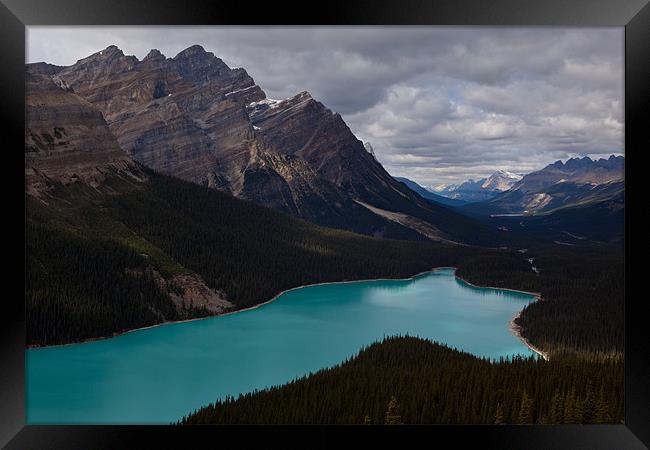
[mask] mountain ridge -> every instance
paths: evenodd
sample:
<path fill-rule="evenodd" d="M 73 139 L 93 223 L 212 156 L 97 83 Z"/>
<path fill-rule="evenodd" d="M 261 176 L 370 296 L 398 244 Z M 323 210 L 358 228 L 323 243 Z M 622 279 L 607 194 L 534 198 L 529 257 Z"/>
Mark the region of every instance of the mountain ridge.
<path fill-rule="evenodd" d="M 141 62 L 134 56 L 127 56 L 115 46 L 110 46 L 64 68 L 48 65 L 28 65 L 28 72 L 43 72 L 58 79 L 101 111 L 121 147 L 136 160 L 155 170 L 222 191 L 330 227 L 346 229 L 369 235 L 407 239 L 428 239 L 416 230 L 389 220 L 362 206 L 359 202 L 424 221 L 439 229 L 444 237 L 469 243 L 499 240 L 494 231 L 480 223 L 425 200 L 393 179 L 353 134 L 341 117 L 303 91 L 288 99 L 277 101 L 269 99 L 243 68 L 230 69 L 221 59 L 195 44 L 169 59 L 153 48 Z"/>
<path fill-rule="evenodd" d="M 568 159 L 565 163 L 559 160 L 546 166 L 542 169 L 527 174 L 510 189 L 487 201 L 488 206 L 509 213 L 537 213 L 583 203 L 586 198 L 590 196 L 595 187 L 620 184 L 624 188 L 624 157 L 611 155 L 608 159 L 593 160 L 589 157 Z M 587 191 L 580 195 L 575 194 L 580 191 Z M 473 207 L 467 206 L 468 211 Z M 601 200 L 606 198 L 601 196 Z"/>
<path fill-rule="evenodd" d="M 527 174 L 510 189 L 486 201 L 460 206 L 459 211 L 511 232 L 531 234 L 549 239 L 559 245 L 574 245 L 620 243 L 624 238 L 625 185 L 624 174 L 625 157 L 612 155 L 606 159 L 593 160 L 588 157 L 570 159 L 565 162 L 558 160 L 537 171 Z"/>

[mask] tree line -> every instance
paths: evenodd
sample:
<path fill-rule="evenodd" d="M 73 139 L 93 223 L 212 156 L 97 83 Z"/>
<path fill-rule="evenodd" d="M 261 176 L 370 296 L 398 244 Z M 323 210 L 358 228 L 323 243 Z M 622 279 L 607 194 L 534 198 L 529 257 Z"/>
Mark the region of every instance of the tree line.
<path fill-rule="evenodd" d="M 623 358 L 604 359 L 591 355 L 563 355 L 549 361 L 534 357 L 512 357 L 493 362 L 427 340 L 406 336 L 387 338 L 360 351 L 358 355 L 337 366 L 316 372 L 283 385 L 217 401 L 182 418 L 180 424 L 402 424 L 512 424 L 619 423 L 623 420 Z"/>

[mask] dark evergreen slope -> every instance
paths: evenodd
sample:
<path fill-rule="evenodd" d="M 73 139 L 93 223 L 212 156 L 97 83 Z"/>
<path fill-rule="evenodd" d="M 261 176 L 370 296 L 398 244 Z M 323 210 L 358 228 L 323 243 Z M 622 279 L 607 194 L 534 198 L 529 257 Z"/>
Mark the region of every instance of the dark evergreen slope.
<path fill-rule="evenodd" d="M 164 320 L 179 320 L 181 316 L 168 296 L 162 291 L 153 278 L 145 273 L 147 261 L 133 250 L 108 239 L 88 239 L 77 233 L 44 224 L 28 219 L 26 232 L 27 236 L 26 297 L 27 344 L 53 344 L 69 342 L 91 337 L 111 335 L 114 331 L 151 325 Z M 141 276 L 131 275 L 139 271 Z"/>
<path fill-rule="evenodd" d="M 182 419 L 181 424 L 400 424 L 453 424 L 620 423 L 623 419 L 623 359 L 561 357 L 550 361 L 516 358 L 495 363 L 424 340 L 411 337 L 394 337 L 364 349 L 355 357 L 333 368 L 325 369 L 282 386 L 216 402 Z"/>
<path fill-rule="evenodd" d="M 525 336 L 543 348 L 550 348 L 555 352 L 585 352 L 624 353 L 624 257 L 622 248 L 611 249 L 594 247 L 585 249 L 564 249 L 560 251 L 550 249 L 538 251 L 535 263 L 539 265 L 541 271 L 537 290 L 542 293 L 544 300 L 530 305 L 525 308 L 517 322 L 524 330 Z"/>

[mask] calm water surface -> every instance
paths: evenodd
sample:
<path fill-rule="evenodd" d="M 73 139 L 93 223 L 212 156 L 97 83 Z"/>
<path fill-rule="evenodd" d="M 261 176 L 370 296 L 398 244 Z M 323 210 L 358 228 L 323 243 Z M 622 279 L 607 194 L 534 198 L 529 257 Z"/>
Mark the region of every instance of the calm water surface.
<path fill-rule="evenodd" d="M 454 277 L 454 269 L 444 269 L 418 276 L 413 280 L 371 281 L 306 287 L 285 293 L 275 301 L 259 308 L 231 315 L 140 330 L 109 339 L 66 346 L 28 350 L 26 367 L 27 385 L 27 422 L 31 424 L 170 423 L 195 409 L 226 395 L 233 395 L 287 382 L 298 376 L 339 363 L 366 345 L 387 335 L 406 333 L 435 340 L 477 355 L 495 358 L 517 354 L 528 355 L 534 354 L 509 330 L 509 320 L 534 297 L 527 294 L 495 289 L 475 288 Z"/>

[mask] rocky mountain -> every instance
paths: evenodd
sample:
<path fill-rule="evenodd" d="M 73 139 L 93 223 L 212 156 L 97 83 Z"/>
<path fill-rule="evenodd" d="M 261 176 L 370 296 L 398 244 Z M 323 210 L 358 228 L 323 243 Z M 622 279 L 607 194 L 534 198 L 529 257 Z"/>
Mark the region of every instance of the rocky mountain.
<path fill-rule="evenodd" d="M 466 202 L 478 202 L 487 200 L 510 188 L 523 177 L 507 171 L 499 170 L 488 177 L 475 181 L 471 179 L 460 184 L 443 185 L 436 189 L 437 193 L 445 197 Z"/>
<path fill-rule="evenodd" d="M 557 243 L 569 245 L 580 245 L 591 242 L 619 242 L 623 240 L 623 225 L 625 205 L 624 157 L 611 155 L 608 159 L 593 160 L 587 157 L 570 159 L 566 162 L 558 161 L 539 170 L 526 175 L 510 189 L 484 202 L 463 205 L 459 210 L 475 218 L 483 218 L 486 222 L 505 230 L 518 232 L 552 239 Z"/>
<path fill-rule="evenodd" d="M 393 177 L 398 181 L 402 183 L 425 199 L 445 205 L 450 206 L 459 206 L 465 204 L 465 202 L 461 200 L 453 199 L 442 196 L 435 193 L 420 185 L 414 181 L 407 178 L 401 177 Z"/>
<path fill-rule="evenodd" d="M 588 157 L 569 159 L 564 163 L 560 160 L 548 165 L 542 169 L 528 174 L 513 186 L 513 190 L 518 190 L 526 193 L 539 191 L 559 183 L 563 183 L 599 185 L 611 182 L 618 182 L 624 179 L 624 157 L 611 155 L 608 159 L 593 160 Z"/>
<path fill-rule="evenodd" d="M 616 196 L 624 189 L 624 157 L 611 155 L 608 159 L 592 160 L 588 157 L 570 159 L 565 162 L 559 161 L 548 165 L 542 169 L 526 175 L 508 190 L 480 205 L 467 206 L 467 210 L 477 211 L 482 210 L 492 213 L 528 214 L 551 211 L 558 208 L 604 200 Z"/>
<path fill-rule="evenodd" d="M 353 134 L 340 116 L 304 92 L 285 100 L 270 100 L 243 68 L 231 69 L 218 57 L 199 46 L 188 47 L 173 58 L 167 58 L 154 49 L 142 60 L 126 55 L 115 46 L 110 46 L 68 67 L 59 67 L 41 63 L 28 65 L 28 72 L 49 77 L 86 100 L 102 113 L 119 146 L 137 161 L 155 170 L 222 191 L 326 226 L 347 229 L 371 235 L 405 239 L 433 239 L 473 243 L 494 239 L 493 231 L 465 217 L 426 201 L 392 178 L 362 143 Z"/>

